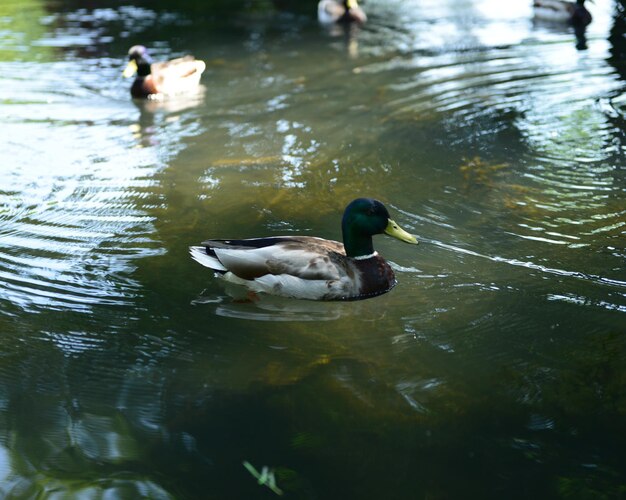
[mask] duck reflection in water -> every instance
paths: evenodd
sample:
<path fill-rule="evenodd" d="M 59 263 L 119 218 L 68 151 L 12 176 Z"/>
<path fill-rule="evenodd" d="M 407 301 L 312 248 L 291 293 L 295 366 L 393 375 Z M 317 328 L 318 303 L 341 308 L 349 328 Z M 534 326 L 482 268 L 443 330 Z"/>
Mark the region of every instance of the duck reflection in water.
<path fill-rule="evenodd" d="M 358 56 L 358 33 L 361 25 L 367 21 L 367 17 L 365 13 L 358 4 L 356 0 L 321 0 L 318 5 L 318 20 L 332 37 L 339 37 L 344 36 L 346 39 L 347 50 L 350 57 L 354 58 Z"/>
<path fill-rule="evenodd" d="M 214 311 L 217 316 L 257 321 L 281 322 L 286 321 L 333 321 L 348 317 L 354 317 L 363 320 L 378 321 L 386 315 L 389 308 L 387 304 L 394 299 L 389 296 L 383 296 L 376 299 L 380 302 L 379 307 L 373 308 L 365 302 L 334 302 L 300 301 L 278 296 L 265 294 L 252 298 L 250 294 L 239 286 L 228 282 L 222 282 L 226 295 L 212 295 L 205 291 L 192 301 L 192 305 L 215 307 Z"/>
<path fill-rule="evenodd" d="M 585 6 L 585 0 L 577 0 L 575 2 L 560 0 L 534 0 L 533 4 L 534 12 L 534 20 L 541 22 L 545 22 L 564 25 L 570 25 L 574 28 L 574 32 L 576 37 L 576 47 L 579 51 L 587 49 L 586 33 L 586 29 L 592 20 L 592 16 Z"/>
<path fill-rule="evenodd" d="M 182 94 L 168 98 L 160 99 L 133 99 L 133 103 L 139 111 L 138 121 L 130 126 L 133 137 L 137 140 L 139 147 L 152 147 L 156 146 L 160 143 L 159 135 L 163 133 L 163 125 L 179 120 L 182 113 L 203 105 L 205 97 L 206 88 L 201 84 L 193 93 Z"/>
<path fill-rule="evenodd" d="M 331 37 L 336 38 L 344 37 L 345 45 L 348 56 L 353 59 L 359 57 L 359 44 L 358 39 L 360 28 L 361 27 L 353 23 L 349 24 L 337 24 L 325 25 L 324 28 Z"/>

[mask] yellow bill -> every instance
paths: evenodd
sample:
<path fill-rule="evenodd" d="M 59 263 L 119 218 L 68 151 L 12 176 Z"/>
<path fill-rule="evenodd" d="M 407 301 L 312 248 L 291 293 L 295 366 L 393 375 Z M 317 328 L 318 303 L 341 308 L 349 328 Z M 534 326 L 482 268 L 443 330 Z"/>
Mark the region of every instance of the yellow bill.
<path fill-rule="evenodd" d="M 358 8 L 358 4 L 357 0 L 348 0 L 346 6 L 347 4 L 348 9 L 353 9 Z"/>
<path fill-rule="evenodd" d="M 400 227 L 397 223 L 390 219 L 389 218 L 388 224 L 384 232 L 388 235 L 398 239 L 405 242 L 412 244 L 418 244 L 416 237 L 407 232 Z"/>
<path fill-rule="evenodd" d="M 123 72 L 123 77 L 127 78 L 131 77 L 137 72 L 138 68 L 136 61 L 134 59 L 130 60 L 127 66 Z"/>

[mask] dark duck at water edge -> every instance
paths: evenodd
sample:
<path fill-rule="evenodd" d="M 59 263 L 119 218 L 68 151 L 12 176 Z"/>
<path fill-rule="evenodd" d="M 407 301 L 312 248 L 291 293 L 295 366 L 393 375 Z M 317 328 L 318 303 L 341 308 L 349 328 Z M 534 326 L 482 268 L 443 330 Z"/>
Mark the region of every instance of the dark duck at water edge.
<path fill-rule="evenodd" d="M 390 266 L 373 248 L 372 236 L 383 233 L 411 244 L 418 244 L 416 238 L 402 229 L 392 220 L 385 206 L 379 201 L 367 198 L 360 198 L 351 202 L 345 209 L 342 221 L 343 243 L 310 236 L 284 236 L 246 239 L 208 240 L 197 246 L 189 247 L 193 259 L 211 269 L 228 281 L 246 286 L 253 291 L 294 298 L 314 300 L 359 300 L 383 294 L 392 289 L 396 283 L 394 272 Z"/>
<path fill-rule="evenodd" d="M 592 22 L 592 16 L 585 6 L 585 0 L 576 0 L 575 2 L 562 0 L 534 0 L 533 5 L 535 18 L 540 20 L 558 22 L 569 23 L 576 27 L 585 27 Z"/>
<path fill-rule="evenodd" d="M 127 78 L 137 74 L 130 90 L 131 96 L 135 98 L 155 98 L 193 92 L 198 88 L 201 76 L 206 66 L 204 62 L 196 59 L 192 56 L 187 56 L 163 62 L 153 62 L 146 48 L 141 45 L 135 45 L 129 49 L 128 55 L 129 61 L 123 75 Z"/>
<path fill-rule="evenodd" d="M 318 4 L 318 19 L 322 24 L 345 23 L 355 22 L 361 24 L 367 22 L 367 17 L 365 13 L 358 4 L 357 0 L 320 0 Z"/>

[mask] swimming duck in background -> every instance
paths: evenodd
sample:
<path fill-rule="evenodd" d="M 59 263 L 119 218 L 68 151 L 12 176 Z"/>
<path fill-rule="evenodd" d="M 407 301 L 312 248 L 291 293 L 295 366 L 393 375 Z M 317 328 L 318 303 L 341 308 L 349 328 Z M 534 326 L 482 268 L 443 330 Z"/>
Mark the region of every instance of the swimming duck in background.
<path fill-rule="evenodd" d="M 534 10 L 534 17 L 541 20 L 557 22 L 563 22 L 570 23 L 575 26 L 585 27 L 592 21 L 592 16 L 584 5 L 585 0 L 577 0 L 575 2 L 560 0 L 534 0 L 533 4 Z"/>
<path fill-rule="evenodd" d="M 190 92 L 198 87 L 201 75 L 206 66 L 204 62 L 196 59 L 192 56 L 187 56 L 164 62 L 154 63 L 146 48 L 141 45 L 135 45 L 128 50 L 129 62 L 122 75 L 128 78 L 137 75 L 130 89 L 133 98 L 150 98 L 167 95 L 172 95 Z"/>
<path fill-rule="evenodd" d="M 228 281 L 246 286 L 253 291 L 294 298 L 316 300 L 359 300 L 383 294 L 392 289 L 396 283 L 394 273 L 389 264 L 373 249 L 372 236 L 384 233 L 407 243 L 418 244 L 416 238 L 402 229 L 391 219 L 385 206 L 379 201 L 367 198 L 360 198 L 351 202 L 345 209 L 342 221 L 343 243 L 310 236 L 286 236 L 233 240 L 209 240 L 190 248 L 191 257 L 201 264 L 212 269 Z"/>
<path fill-rule="evenodd" d="M 357 0 L 320 0 L 318 4 L 318 19 L 321 23 L 328 24 L 343 22 L 351 22 L 364 23 L 368 20 L 365 12 L 359 7 Z"/>

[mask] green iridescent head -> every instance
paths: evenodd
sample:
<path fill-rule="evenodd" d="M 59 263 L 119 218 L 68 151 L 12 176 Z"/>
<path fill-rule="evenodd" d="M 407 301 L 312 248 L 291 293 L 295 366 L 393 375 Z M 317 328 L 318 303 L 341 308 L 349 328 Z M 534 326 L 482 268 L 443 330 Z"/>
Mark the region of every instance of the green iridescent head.
<path fill-rule="evenodd" d="M 372 236 L 378 234 L 386 234 L 408 243 L 417 244 L 416 238 L 402 229 L 391 219 L 386 208 L 380 201 L 368 198 L 358 198 L 351 202 L 345 209 L 342 221 L 343 242 L 347 257 L 356 257 L 369 255 L 374 252 L 372 240 Z"/>

